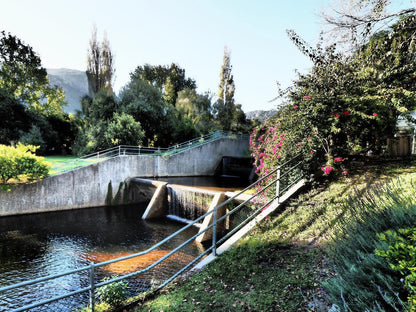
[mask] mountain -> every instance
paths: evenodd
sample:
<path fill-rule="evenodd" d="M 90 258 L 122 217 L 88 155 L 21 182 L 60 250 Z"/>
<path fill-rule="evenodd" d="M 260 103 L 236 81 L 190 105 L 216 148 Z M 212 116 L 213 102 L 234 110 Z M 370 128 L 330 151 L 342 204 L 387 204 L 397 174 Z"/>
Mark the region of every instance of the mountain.
<path fill-rule="evenodd" d="M 51 85 L 57 85 L 61 87 L 65 93 L 65 98 L 68 103 L 69 104 L 63 108 L 68 113 L 75 113 L 78 109 L 80 112 L 81 108 L 80 100 L 83 96 L 88 94 L 88 84 L 87 77 L 85 71 L 61 68 L 62 69 L 47 69 L 47 72 Z"/>
<path fill-rule="evenodd" d="M 272 109 L 274 110 L 269 110 L 267 111 L 263 110 L 259 110 L 251 111 L 246 113 L 246 118 L 250 120 L 257 119 L 261 122 L 263 122 L 267 119 L 271 117 L 277 113 L 277 110 Z"/>

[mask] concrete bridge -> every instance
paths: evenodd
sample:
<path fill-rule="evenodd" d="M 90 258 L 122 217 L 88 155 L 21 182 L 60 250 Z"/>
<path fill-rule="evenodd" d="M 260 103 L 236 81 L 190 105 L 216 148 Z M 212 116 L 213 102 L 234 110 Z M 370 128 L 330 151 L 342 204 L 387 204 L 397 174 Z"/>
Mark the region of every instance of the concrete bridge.
<path fill-rule="evenodd" d="M 207 176 L 214 175 L 216 169 L 224 156 L 239 157 L 248 156 L 248 138 L 236 137 L 222 137 L 170 156 L 154 155 L 139 155 L 119 156 L 42 180 L 35 183 L 18 185 L 9 191 L 0 191 L 0 216 L 23 214 L 92 207 L 103 206 L 110 204 L 134 203 L 142 201 L 147 197 L 144 190 L 139 190 L 137 186 L 129 182 L 132 177 L 152 178 L 156 177 L 201 176 Z"/>

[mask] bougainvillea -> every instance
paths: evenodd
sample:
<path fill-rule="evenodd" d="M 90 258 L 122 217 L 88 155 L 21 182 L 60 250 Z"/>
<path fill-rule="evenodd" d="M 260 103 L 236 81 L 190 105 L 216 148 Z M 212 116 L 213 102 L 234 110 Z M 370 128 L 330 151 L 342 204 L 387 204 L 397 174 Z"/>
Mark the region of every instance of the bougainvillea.
<path fill-rule="evenodd" d="M 374 154 L 382 154 L 387 138 L 394 136 L 397 118 L 401 115 L 406 117 L 408 112 L 414 110 L 416 105 L 416 88 L 415 79 L 416 63 L 410 55 L 416 54 L 416 45 L 413 40 L 407 40 L 416 28 L 416 18 L 409 16 L 390 28 L 390 33 L 383 32 L 374 36 L 368 44 L 359 48 L 349 56 L 336 52 L 335 44 L 327 48 L 307 49 L 298 45 L 301 51 L 308 51 L 314 65 L 309 73 L 301 74 L 285 94 L 288 101 L 279 107 L 277 114 L 263 125 L 253 131 L 250 143 L 258 174 L 262 176 L 300 153 L 303 163 L 303 169 L 307 176 L 313 176 L 318 173 L 325 175 L 346 175 L 348 171 L 345 166 L 345 161 L 350 155 L 365 154 L 370 151 Z M 301 40 L 297 40 L 293 32 L 289 32 L 296 45 L 303 44 Z"/>

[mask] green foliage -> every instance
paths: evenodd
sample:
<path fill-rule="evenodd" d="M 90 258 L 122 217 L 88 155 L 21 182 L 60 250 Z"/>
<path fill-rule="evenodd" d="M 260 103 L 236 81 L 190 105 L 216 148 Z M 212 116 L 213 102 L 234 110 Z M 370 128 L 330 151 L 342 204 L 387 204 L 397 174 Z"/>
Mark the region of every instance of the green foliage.
<path fill-rule="evenodd" d="M 176 103 L 176 107 L 179 113 L 185 117 L 190 118 L 195 126 L 196 129 L 199 134 L 204 134 L 212 132 L 216 129 L 212 113 L 212 109 L 211 103 L 212 95 L 208 93 L 203 94 L 199 94 L 193 89 L 186 88 L 178 93 L 178 95 Z"/>
<path fill-rule="evenodd" d="M 385 259 L 376 255 L 374 251 L 384 249 L 385 244 L 380 241 L 377 234 L 390 230 L 397 230 L 405 226 L 411 226 L 416 220 L 416 195 L 413 191 L 414 187 L 413 181 L 414 173 L 411 178 L 393 181 L 387 184 L 372 187 L 366 195 L 358 195 L 344 204 L 344 215 L 337 224 L 335 237 L 331 247 L 329 256 L 334 265 L 337 276 L 329 280 L 324 285 L 330 295 L 331 299 L 346 311 L 401 311 L 406 295 L 400 281 L 400 274 L 392 269 Z"/>
<path fill-rule="evenodd" d="M 223 63 L 220 73 L 220 78 L 218 96 L 218 100 L 214 105 L 215 115 L 218 122 L 222 130 L 230 131 L 231 129 L 234 118 L 235 108 L 234 98 L 235 86 L 232 72 L 231 58 L 230 60 L 231 53 L 225 46 L 224 50 Z"/>
<path fill-rule="evenodd" d="M 113 307 L 117 307 L 121 305 L 128 297 L 129 293 L 128 288 L 129 290 L 128 282 L 125 280 L 120 280 L 122 281 L 115 282 L 105 285 L 101 287 L 97 290 L 97 294 L 101 301 L 108 304 Z M 112 276 L 112 278 L 107 277 L 102 281 L 108 281 L 117 277 L 118 276 Z"/>
<path fill-rule="evenodd" d="M 380 256 L 386 259 L 394 271 L 398 271 L 403 278 L 400 280 L 404 282 L 404 285 L 408 292 L 408 307 L 406 311 L 416 311 L 416 234 L 416 227 L 412 227 L 408 228 L 403 228 L 396 230 L 398 231 L 390 230 L 377 235 L 379 239 L 387 244 L 384 249 L 378 249 L 375 251 L 376 255 Z"/>
<path fill-rule="evenodd" d="M 46 70 L 42 67 L 40 58 L 29 45 L 27 45 L 14 35 L 6 34 L 3 30 L 0 34 L 0 88 L 6 90 L 8 94 L 27 104 L 29 109 L 47 116 L 54 115 L 59 115 L 64 115 L 63 106 L 67 104 L 64 100 L 64 93 L 58 86 L 50 87 Z"/>
<path fill-rule="evenodd" d="M 0 178 L 2 183 L 5 184 L 11 179 L 19 180 L 22 179 L 26 179 L 30 181 L 46 177 L 48 173 L 50 165 L 41 158 L 34 155 L 37 147 L 29 145 L 28 146 L 18 143 L 15 147 L 0 145 Z"/>
<path fill-rule="evenodd" d="M 159 146 L 168 146 L 173 142 L 172 131 L 175 127 L 175 107 L 164 102 L 161 92 L 155 87 L 143 80 L 139 79 L 134 79 L 135 75 L 132 75 L 132 79 L 123 89 L 120 94 L 120 104 L 119 102 L 120 111 L 130 115 L 137 121 L 140 123 L 146 135 L 147 141 L 144 145 L 149 145 L 152 141 Z"/>
<path fill-rule="evenodd" d="M 26 133 L 22 132 L 19 141 L 23 144 L 28 145 L 32 145 L 42 147 L 44 147 L 45 143 L 45 142 L 42 137 L 42 134 L 40 128 L 36 126 L 32 126 L 29 132 Z M 39 151 L 43 154 L 44 154 L 45 150 L 44 150 Z"/>
<path fill-rule="evenodd" d="M 164 66 L 160 65 L 154 66 L 147 64 L 143 66 L 138 66 L 131 75 L 131 80 L 141 80 L 146 82 L 156 88 L 161 92 L 163 91 L 163 96 L 167 103 L 171 105 L 175 105 L 179 92 L 185 89 L 196 89 L 196 82 L 190 78 L 186 78 L 185 69 L 183 69 L 173 62 L 170 66 Z"/>
<path fill-rule="evenodd" d="M 13 141 L 17 141 L 19 138 L 19 131 L 25 131 L 29 130 L 30 126 L 30 117 L 28 113 L 27 113 L 23 104 L 19 103 L 19 101 L 10 95 L 5 91 L 7 90 L 0 89 L 0 118 L 1 122 L 0 127 L 0 144 L 9 144 Z"/>
<path fill-rule="evenodd" d="M 127 145 L 140 146 L 146 134 L 143 131 L 139 122 L 136 122 L 132 116 L 124 113 L 120 114 L 115 113 L 112 120 L 108 125 L 105 130 L 104 134 L 104 138 L 106 143 L 106 147 L 109 147 L 121 145 Z"/>
<path fill-rule="evenodd" d="M 301 51 L 311 58 L 314 63 L 312 70 L 306 74 L 301 74 L 287 93 L 289 102 L 282 105 L 274 118 L 253 133 L 252 140 L 254 155 L 258 166 L 264 165 L 265 170 L 269 170 L 286 161 L 300 152 L 304 161 L 304 170 L 310 174 L 314 174 L 321 168 L 324 174 L 333 174 L 337 168 L 339 173 L 346 171 L 334 159 L 342 160 L 351 155 L 363 154 L 369 152 L 377 155 L 386 154 L 387 138 L 393 138 L 396 130 L 396 123 L 399 116 L 405 116 L 416 107 L 416 87 L 414 76 L 416 65 L 412 52 L 415 48 L 414 40 L 411 39 L 416 28 L 415 17 L 412 15 L 398 22 L 387 32 L 381 32 L 372 37 L 369 43 L 359 48 L 350 56 L 337 52 L 334 44 L 325 49 L 319 46 L 315 49 L 309 47 L 292 32 L 288 32 L 291 38 Z M 259 155 L 274 155 L 266 161 Z M 280 145 L 279 138 L 285 137 L 285 142 Z"/>

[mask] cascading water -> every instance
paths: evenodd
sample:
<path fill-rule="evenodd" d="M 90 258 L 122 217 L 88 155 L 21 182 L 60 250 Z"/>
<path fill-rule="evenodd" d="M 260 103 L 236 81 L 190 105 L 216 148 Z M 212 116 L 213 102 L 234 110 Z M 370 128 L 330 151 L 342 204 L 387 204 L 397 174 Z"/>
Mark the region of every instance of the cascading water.
<path fill-rule="evenodd" d="M 169 184 L 167 187 L 168 193 L 168 213 L 169 215 L 178 217 L 182 219 L 191 220 L 195 220 L 206 212 L 207 212 L 214 196 L 216 192 L 187 187 L 176 185 Z"/>

